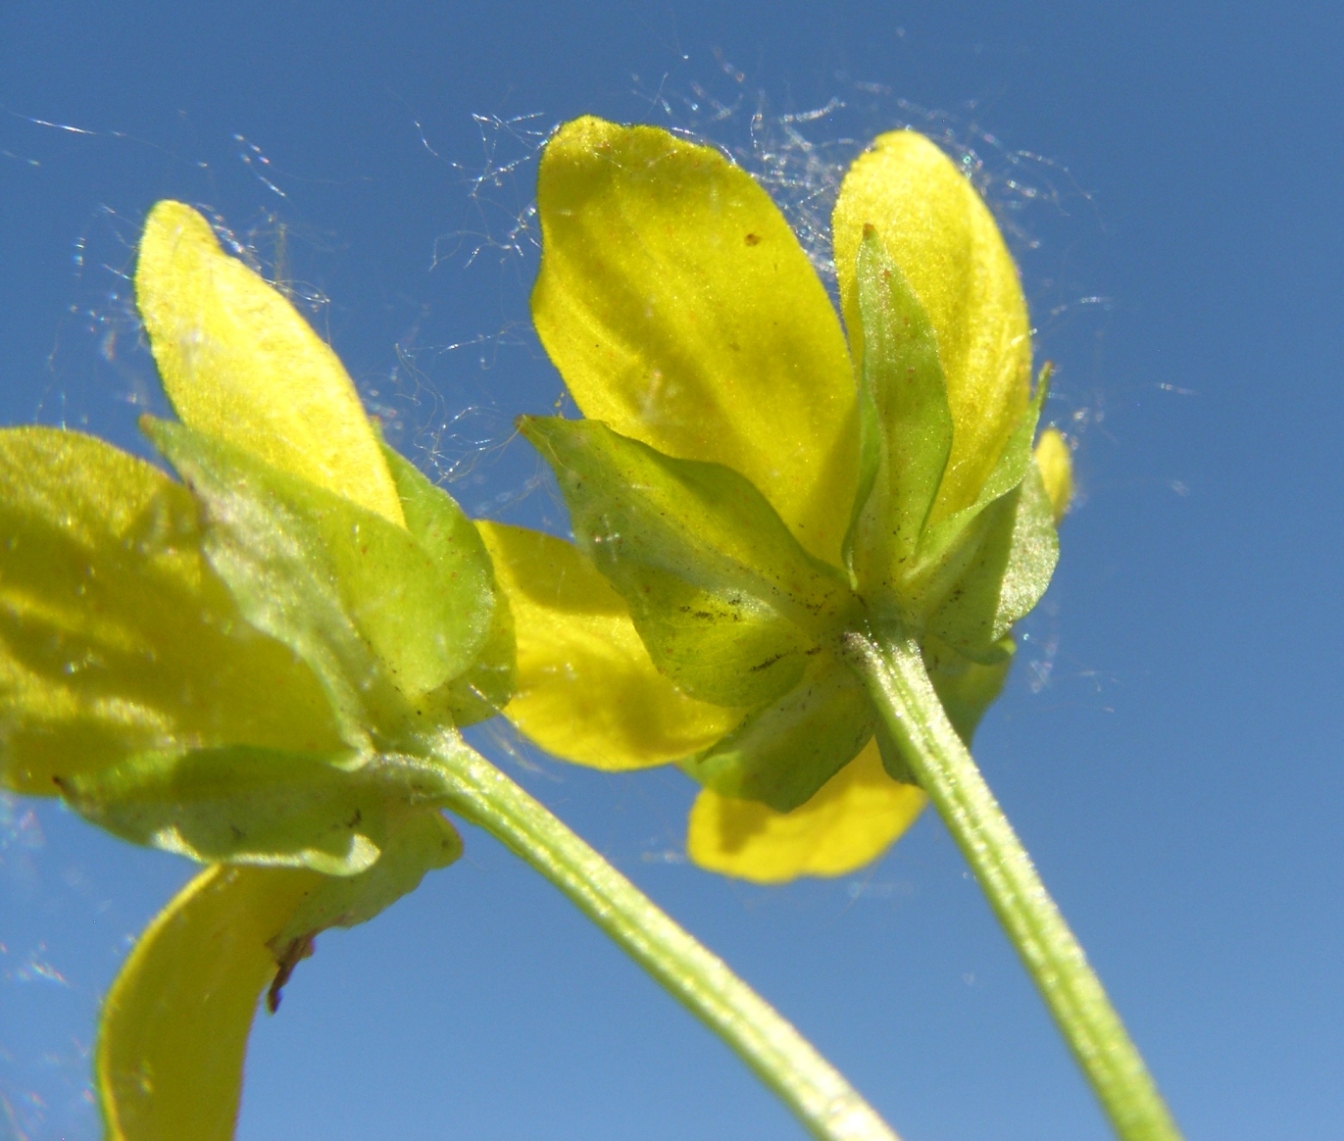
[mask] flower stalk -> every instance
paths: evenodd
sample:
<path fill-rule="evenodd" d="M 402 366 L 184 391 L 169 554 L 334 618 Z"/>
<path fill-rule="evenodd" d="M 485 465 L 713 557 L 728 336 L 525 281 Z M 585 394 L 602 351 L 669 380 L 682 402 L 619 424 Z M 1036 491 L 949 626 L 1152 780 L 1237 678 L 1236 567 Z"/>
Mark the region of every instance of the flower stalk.
<path fill-rule="evenodd" d="M 720 960 L 678 925 L 598 853 L 504 773 L 461 743 L 454 734 L 445 734 L 429 744 L 430 755 L 441 770 L 446 787 L 445 807 L 490 833 L 563 892 L 590 919 L 674 997 L 728 1045 L 787 1106 L 813 1137 L 830 1141 L 898 1141 L 897 1136 L 849 1083 L 783 1018 Z"/>
<path fill-rule="evenodd" d="M 903 757 L 954 838 L 1119 1137 L 1126 1141 L 1179 1141 L 1181 1134 L 1150 1074 L 1073 933 L 1047 891 L 1030 858 L 996 800 L 966 746 L 949 721 L 931 683 L 917 642 L 897 630 L 876 636 L 852 633 L 845 638 L 847 657 L 862 678 L 885 727 L 900 744 Z"/>

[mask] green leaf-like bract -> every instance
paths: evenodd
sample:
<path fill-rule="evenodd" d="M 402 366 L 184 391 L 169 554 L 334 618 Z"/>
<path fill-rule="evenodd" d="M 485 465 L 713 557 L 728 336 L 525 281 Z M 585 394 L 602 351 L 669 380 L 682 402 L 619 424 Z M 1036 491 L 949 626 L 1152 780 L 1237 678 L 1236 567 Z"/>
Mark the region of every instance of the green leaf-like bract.
<path fill-rule="evenodd" d="M 784 813 L 806 802 L 823 784 L 858 753 L 872 736 L 874 724 L 873 708 L 858 678 L 829 653 L 817 654 L 797 686 L 747 717 L 741 725 L 703 753 L 683 763 L 684 770 L 700 783 L 724 795 L 762 802 Z"/>
<path fill-rule="evenodd" d="M 569 507 L 577 541 L 630 606 L 632 617 L 656 665 L 692 696 L 724 706 L 755 706 L 782 696 L 798 683 L 819 640 L 838 626 L 857 604 L 838 571 L 807 554 L 765 498 L 743 475 L 719 464 L 676 459 L 616 433 L 597 421 L 524 419 L 522 429 L 552 466 Z"/>
<path fill-rule="evenodd" d="M 180 424 L 156 421 L 145 428 L 186 480 L 203 507 L 205 553 L 251 623 L 286 644 L 321 677 L 349 745 L 361 751 L 391 743 L 425 723 L 425 697 L 469 670 L 489 637 L 494 598 L 491 567 L 478 535 L 449 497 L 399 471 L 400 487 L 418 535 L 317 486 Z"/>
<path fill-rule="evenodd" d="M 973 554 L 939 609 L 929 619 L 929 629 L 940 638 L 975 660 L 993 662 L 1000 656 L 996 646 L 1015 623 L 1033 608 L 1047 587 L 1058 558 L 1058 542 L 1051 505 L 1039 471 L 1032 462 L 1020 484 L 986 508 L 977 521 L 981 533 L 971 549 Z"/>
<path fill-rule="evenodd" d="M 62 781 L 61 790 L 79 814 L 126 840 L 183 854 L 200 862 L 224 862 L 271 866 L 305 867 L 328 875 L 349 876 L 364 872 L 377 861 L 407 817 L 439 798 L 432 770 L 400 763 L 396 756 L 368 758 L 290 754 L 241 746 L 180 754 L 145 754 L 108 769 Z"/>
<path fill-rule="evenodd" d="M 974 504 L 925 528 L 920 540 L 917 559 L 902 588 L 902 610 L 918 616 L 922 626 L 940 611 L 946 612 L 943 624 L 947 629 L 978 627 L 982 636 L 962 643 L 968 652 L 983 653 L 987 660 L 998 660 L 991 648 L 1015 620 L 1028 612 L 1048 584 L 1057 556 L 1057 539 L 1042 541 L 1041 522 L 1054 534 L 1054 523 L 1046 500 L 1047 517 L 1039 522 L 1040 477 L 1032 456 L 1032 444 L 1049 383 L 1049 371 L 1044 369 L 1032 398 Z M 961 597 L 973 598 L 968 616 L 952 620 L 946 616 L 947 607 L 959 608 Z M 1017 555 L 1001 548 L 1015 539 L 1032 544 L 1034 551 Z M 1000 590 L 1001 577 L 1011 567 L 1020 580 Z M 1019 529 L 1015 518 L 1024 499 L 1029 517 Z M 1001 606 L 985 601 L 1001 594 L 1014 600 Z M 1036 486 L 1019 495 L 1019 489 L 1033 480 Z M 1023 608 L 1023 598 L 1035 590 L 1035 597 Z M 1014 613 L 1004 625 L 1003 615 Z"/>
<path fill-rule="evenodd" d="M 859 379 L 861 481 L 847 543 L 848 561 L 860 592 L 876 601 L 895 592 L 914 568 L 917 551 L 951 451 L 953 426 L 935 332 L 921 303 L 876 236 L 869 233 L 862 242 L 858 256 L 857 281 L 862 334 L 862 361 Z"/>
<path fill-rule="evenodd" d="M 974 733 L 987 708 L 999 696 L 1015 654 L 1015 644 L 1011 638 L 1003 638 L 997 647 L 999 659 L 987 664 L 968 659 L 932 636 L 925 636 L 922 645 L 922 651 L 932 683 L 956 732 L 969 747 Z"/>
<path fill-rule="evenodd" d="M 493 716 L 507 704 L 513 692 L 515 680 L 515 644 L 514 625 L 506 594 L 496 589 L 492 564 L 477 529 L 451 498 L 395 450 L 385 444 L 381 447 L 399 494 L 407 527 L 417 541 L 432 551 L 439 552 L 445 564 L 455 557 L 469 563 L 475 576 L 487 578 L 493 605 L 489 607 L 489 625 L 472 665 L 426 696 L 426 716 L 440 708 L 452 724 L 462 727 Z M 469 596 L 457 600 L 468 606 L 475 601 Z"/>
<path fill-rule="evenodd" d="M 371 919 L 402 896 L 414 890 L 428 871 L 447 866 L 461 856 L 462 843 L 453 825 L 436 810 L 424 809 L 406 814 L 391 833 L 378 861 L 356 876 L 326 876 L 298 908 L 290 922 L 276 937 L 271 946 L 281 957 L 289 946 L 301 945 L 321 931 L 334 926 L 352 927 Z"/>

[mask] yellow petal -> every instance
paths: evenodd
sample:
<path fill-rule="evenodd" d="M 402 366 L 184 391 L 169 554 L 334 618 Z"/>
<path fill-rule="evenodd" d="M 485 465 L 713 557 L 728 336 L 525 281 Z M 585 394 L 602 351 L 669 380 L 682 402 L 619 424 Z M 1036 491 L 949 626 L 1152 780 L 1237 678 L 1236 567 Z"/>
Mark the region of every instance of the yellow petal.
<path fill-rule="evenodd" d="M 156 468 L 97 439 L 72 432 L 37 426 L 0 430 L 0 685 L 0 784 L 27 794 L 52 795 L 57 781 L 143 752 L 241 744 L 292 752 L 328 752 L 342 747 L 330 708 L 315 675 L 287 647 L 251 628 L 202 556 L 196 504 L 187 490 Z"/>
<path fill-rule="evenodd" d="M 303 899 L 323 878 L 309 871 L 214 866 L 193 879 L 143 933 L 104 1002 L 97 1049 L 96 1072 L 109 1141 L 227 1141 L 232 1137 L 239 1105 L 246 1043 L 260 994 L 276 973 L 276 959 L 266 943 L 280 933 Z"/>
<path fill-rule="evenodd" d="M 178 415 L 191 426 L 248 450 L 274 466 L 310 480 L 400 524 L 404 520 L 394 484 L 352 382 L 334 352 L 317 335 L 287 299 L 243 263 L 223 252 L 209 223 L 197 212 L 178 202 L 162 201 L 150 212 L 142 239 L 135 281 L 137 301 L 165 389 Z"/>
<path fill-rule="evenodd" d="M 1073 486 L 1071 452 L 1067 442 L 1058 430 L 1052 427 L 1043 432 L 1037 444 L 1034 455 L 1051 503 L 1056 524 L 1060 522 L 1068 510 L 1073 493 Z"/>
<path fill-rule="evenodd" d="M 857 480 L 856 394 L 843 334 L 824 289 L 784 218 L 757 183 L 717 152 L 651 127 L 624 127 L 585 117 L 562 126 L 543 152 L 537 185 L 543 256 L 531 308 L 542 341 L 584 414 L 675 457 L 724 463 L 750 478 L 811 553 L 837 565 Z"/>
<path fill-rule="evenodd" d="M 854 353 L 860 352 L 856 275 L 857 257 L 865 226 L 871 224 L 926 310 L 937 336 L 954 426 L 952 450 L 930 523 L 972 504 L 1026 405 L 1030 384 L 1031 346 L 1027 311 L 1016 268 L 991 213 L 967 177 L 934 143 L 913 131 L 899 131 L 880 136 L 871 149 L 856 160 L 844 179 L 833 215 L 834 246 L 843 310 Z"/>
<path fill-rule="evenodd" d="M 861 867 L 880 856 L 914 821 L 927 800 L 919 788 L 894 781 L 885 773 L 875 741 L 870 743 L 857 757 L 826 783 L 807 803 L 789 813 L 779 813 L 760 803 L 723 797 L 707 789 L 699 792 L 689 819 L 687 850 L 692 861 L 703 868 L 760 883 L 781 883 L 802 875 L 839 876 Z"/>
<path fill-rule="evenodd" d="M 568 760 L 606 770 L 646 767 L 687 756 L 718 740 L 741 719 L 742 712 L 689 699 L 655 668 L 633 624 L 624 601 L 574 545 L 537 532 L 496 523 L 479 522 L 478 527 L 494 562 L 497 583 L 508 598 L 517 631 L 516 691 L 503 713 L 527 736 L 549 752 Z"/>

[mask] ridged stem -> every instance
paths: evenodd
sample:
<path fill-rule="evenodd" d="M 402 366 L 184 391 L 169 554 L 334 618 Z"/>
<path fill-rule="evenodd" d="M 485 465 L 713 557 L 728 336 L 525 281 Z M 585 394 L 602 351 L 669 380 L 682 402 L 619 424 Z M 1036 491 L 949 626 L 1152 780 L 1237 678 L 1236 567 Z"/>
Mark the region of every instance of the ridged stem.
<path fill-rule="evenodd" d="M 894 1132 L 834 1068 L 795 1029 L 720 960 L 685 931 L 591 847 L 510 778 L 452 736 L 444 736 L 431 749 L 449 786 L 448 808 L 493 835 L 557 887 L 607 935 L 704 1024 L 726 1042 L 793 1113 L 814 1137 L 831 1141 L 899 1141 Z"/>
<path fill-rule="evenodd" d="M 854 634 L 846 640 L 846 655 L 860 674 L 887 728 L 902 748 L 903 757 L 948 827 L 1120 1138 L 1126 1141 L 1180 1141 L 1180 1132 L 1143 1061 L 1080 946 L 1042 882 L 1032 862 L 946 714 L 932 686 L 917 642 L 901 635 L 876 637 Z"/>

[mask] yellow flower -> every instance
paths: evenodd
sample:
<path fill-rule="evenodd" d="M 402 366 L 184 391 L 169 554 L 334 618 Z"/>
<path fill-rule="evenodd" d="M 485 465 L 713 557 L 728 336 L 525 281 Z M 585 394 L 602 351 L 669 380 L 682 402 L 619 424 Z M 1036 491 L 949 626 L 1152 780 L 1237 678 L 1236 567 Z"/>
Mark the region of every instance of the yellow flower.
<path fill-rule="evenodd" d="M 0 518 L 8 541 L 0 555 L 0 785 L 26 794 L 61 795 L 85 816 L 117 834 L 213 864 L 190 882 L 142 934 L 105 1001 L 96 1055 L 98 1085 L 109 1138 L 229 1138 L 237 1112 L 247 1036 L 260 994 L 270 984 L 272 1009 L 287 978 L 322 929 L 368 919 L 460 853 L 460 841 L 423 784 L 408 783 L 394 756 L 423 731 L 487 716 L 508 692 L 513 654 L 506 607 L 494 605 L 493 573 L 475 529 L 451 500 L 381 442 L 338 358 L 282 296 L 220 246 L 206 219 L 182 204 L 162 201 L 147 220 L 136 276 L 137 299 L 165 389 L 182 423 L 147 422 L 147 431 L 188 482 L 186 487 L 151 465 L 83 434 L 39 427 L 0 430 Z"/>
<path fill-rule="evenodd" d="M 920 580 L 902 565 L 922 532 L 951 535 L 981 508 L 1030 409 L 1030 329 L 1017 271 L 989 212 L 971 184 L 932 142 L 908 130 L 885 135 L 849 169 L 834 212 L 834 244 L 844 329 L 816 273 L 778 209 L 752 179 L 720 154 L 650 127 L 623 127 L 585 117 L 561 127 L 542 155 L 538 192 L 543 258 L 531 305 L 539 336 L 583 414 L 618 433 L 593 445 L 618 447 L 628 485 L 644 496 L 656 471 L 718 482 L 701 504 L 763 496 L 788 535 L 739 542 L 705 515 L 706 545 L 765 584 L 755 611 L 725 609 L 701 642 L 649 648 L 658 617 L 642 605 L 641 586 L 606 578 L 587 554 L 560 540 L 499 524 L 480 525 L 518 626 L 517 689 L 505 712 L 524 734 L 560 757 L 602 769 L 629 769 L 680 761 L 690 770 L 805 670 L 801 702 L 817 687 L 849 684 L 821 672 L 828 629 L 885 596 L 898 609 L 916 599 L 927 617 L 934 609 L 927 565 Z M 851 717 L 863 738 L 820 764 L 831 778 L 790 812 L 705 787 L 691 812 L 687 851 L 702 866 L 762 882 L 846 872 L 873 859 L 906 829 L 925 803 L 922 791 L 888 776 L 861 711 Z M 902 302 L 930 328 L 946 439 L 891 406 L 865 412 L 860 400 L 864 347 L 863 305 L 875 303 L 859 282 L 864 267 L 903 282 Z M 1006 654 L 973 661 L 938 639 L 931 624 L 925 657 L 955 724 L 966 736 L 1003 681 Z M 574 529 L 590 555 L 636 541 L 615 520 L 634 526 L 618 487 Z M 914 495 L 899 460 L 904 446 L 943 451 L 924 463 L 927 493 L 911 536 L 882 539 L 895 504 Z M 583 496 L 592 482 L 534 420 L 524 429 L 562 475 L 566 495 Z M 775 655 L 742 633 L 770 606 L 796 614 Z M 1046 489 L 1059 514 L 1067 499 L 1067 450 L 1047 432 Z M 699 686 L 693 658 L 743 661 L 738 685 Z M 878 469 L 861 446 L 861 419 L 887 432 L 896 470 Z M 680 608 L 710 607 L 691 570 L 675 581 L 700 600 Z M 803 551 L 783 571 L 766 555 L 792 543 Z M 796 659 L 792 680 L 755 684 Z M 868 527 L 866 565 L 848 549 Z M 666 496 L 642 518 L 669 514 Z M 633 452 L 620 436 L 657 451 Z"/>

